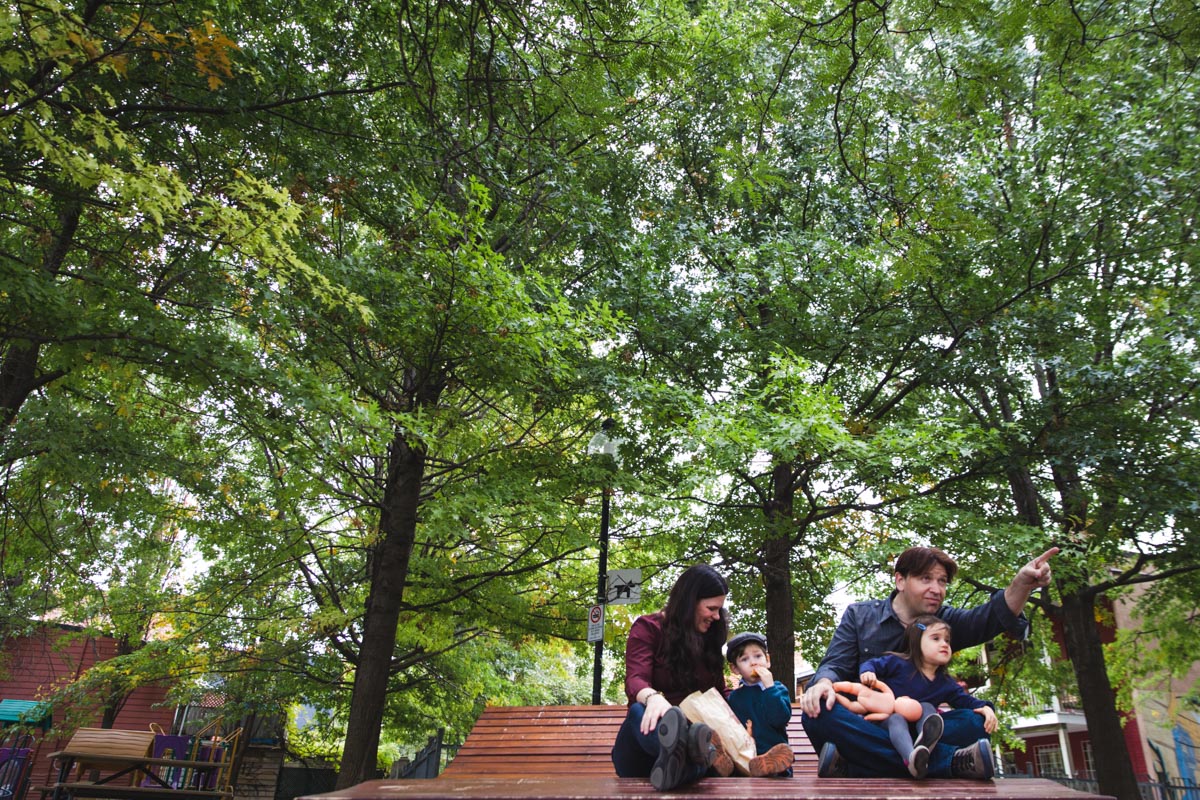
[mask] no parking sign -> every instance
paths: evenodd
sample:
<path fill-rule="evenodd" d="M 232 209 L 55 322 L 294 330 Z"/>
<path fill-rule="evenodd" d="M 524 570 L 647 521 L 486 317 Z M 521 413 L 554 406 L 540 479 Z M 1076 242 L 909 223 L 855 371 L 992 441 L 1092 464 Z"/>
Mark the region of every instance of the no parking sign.
<path fill-rule="evenodd" d="M 603 640 L 604 626 L 604 607 L 601 603 L 590 606 L 588 617 L 587 642 L 591 643 L 598 642 Z"/>

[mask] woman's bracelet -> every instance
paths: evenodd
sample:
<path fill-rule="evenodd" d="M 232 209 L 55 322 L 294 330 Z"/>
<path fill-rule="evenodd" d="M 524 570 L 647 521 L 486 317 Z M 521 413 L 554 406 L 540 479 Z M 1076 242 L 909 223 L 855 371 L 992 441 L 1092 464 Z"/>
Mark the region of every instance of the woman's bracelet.
<path fill-rule="evenodd" d="M 661 692 L 652 688 L 651 690 L 645 697 L 642 701 L 643 705 L 648 705 L 649 700 L 654 696 L 663 696 Z"/>

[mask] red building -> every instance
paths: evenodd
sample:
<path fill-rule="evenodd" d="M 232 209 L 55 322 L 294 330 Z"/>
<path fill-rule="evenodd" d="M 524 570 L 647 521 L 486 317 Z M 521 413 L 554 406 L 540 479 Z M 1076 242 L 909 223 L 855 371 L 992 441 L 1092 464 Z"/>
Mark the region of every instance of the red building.
<path fill-rule="evenodd" d="M 0 641 L 0 700 L 40 701 L 48 697 L 58 688 L 72 683 L 95 664 L 110 659 L 116 654 L 117 642 L 110 637 L 86 635 L 80 628 L 64 625 L 43 625 L 30 636 L 7 638 Z M 30 786 L 45 786 L 55 780 L 48 754 L 63 748 L 76 728 L 100 725 L 102 709 L 98 700 L 94 705 L 72 703 L 69 716 L 58 709 L 50 709 L 49 729 L 34 728 L 34 754 L 30 775 Z M 166 701 L 166 687 L 150 685 L 137 688 L 125 700 L 119 709 L 113 728 L 148 731 L 152 722 L 170 731 L 175 715 L 175 707 Z"/>
<path fill-rule="evenodd" d="M 1133 692 L 1133 710 L 1123 716 L 1123 737 L 1137 780 L 1146 783 L 1172 782 L 1181 787 L 1195 787 L 1200 780 L 1200 771 L 1197 767 L 1195 742 L 1200 741 L 1200 711 L 1179 701 L 1200 677 L 1200 664 L 1196 664 L 1187 677 L 1168 681 L 1153 691 L 1142 689 Z M 1025 743 L 1025 751 L 1002 750 L 1003 771 L 1008 774 L 1093 780 L 1096 774 L 1091 737 L 1081 705 L 1071 690 L 1063 690 L 1037 714 L 1017 720 L 1013 726 L 1014 731 Z M 1105 645 L 1115 640 L 1116 630 L 1141 630 L 1145 623 L 1134 615 L 1134 601 L 1141 592 L 1135 591 L 1132 596 L 1107 605 L 1112 624 L 1101 624 L 1101 637 Z M 1062 631 L 1055 625 L 1055 639 L 1060 651 L 1045 658 L 1066 659 Z M 1143 646 L 1156 646 L 1149 636 Z"/>

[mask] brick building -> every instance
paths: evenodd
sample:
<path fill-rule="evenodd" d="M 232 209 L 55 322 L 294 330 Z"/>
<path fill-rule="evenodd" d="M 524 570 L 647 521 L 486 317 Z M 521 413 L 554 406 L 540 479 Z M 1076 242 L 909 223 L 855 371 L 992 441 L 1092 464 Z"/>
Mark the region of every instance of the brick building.
<path fill-rule="evenodd" d="M 1175 679 L 1153 690 L 1135 690 L 1132 711 L 1124 716 L 1123 738 L 1138 781 L 1149 784 L 1173 784 L 1184 789 L 1189 800 L 1200 800 L 1200 794 L 1190 789 L 1200 784 L 1196 745 L 1200 743 L 1200 708 L 1183 704 L 1182 699 L 1200 677 L 1200 664 L 1196 664 L 1184 679 Z M 1002 751 L 1003 771 L 1008 774 L 1075 779 L 1086 781 L 1094 779 L 1095 769 L 1090 732 L 1078 698 L 1069 686 L 1054 696 L 1038 714 L 1018 720 L 1012 728 L 1025 743 L 1025 751 Z M 1143 623 L 1133 615 L 1134 604 L 1141 591 L 1107 606 L 1113 624 L 1101 626 L 1101 637 L 1106 644 L 1114 640 L 1116 630 L 1138 630 Z M 1060 652 L 1046 657 L 1066 659 L 1062 633 L 1056 626 L 1055 636 Z M 1155 646 L 1151 638 L 1145 646 Z"/>
<path fill-rule="evenodd" d="M 32 635 L 0 640 L 0 699 L 33 701 L 42 699 L 59 687 L 72 682 L 97 663 L 111 658 L 116 654 L 117 644 L 113 638 L 86 635 L 81 629 L 65 625 L 47 625 L 38 627 Z M 64 747 L 75 727 L 100 725 L 102 710 L 98 704 L 93 709 L 72 709 L 72 723 L 65 728 L 63 715 L 51 712 L 52 729 L 48 732 L 39 728 L 34 731 L 34 758 L 30 774 L 33 786 L 53 783 L 54 775 L 48 754 Z M 166 687 L 149 685 L 140 687 L 129 696 L 118 711 L 114 727 L 133 730 L 147 730 L 153 722 L 166 730 L 170 730 L 175 714 L 174 707 L 166 701 Z"/>
<path fill-rule="evenodd" d="M 46 698 L 56 689 L 74 682 L 91 667 L 117 655 L 117 641 L 111 637 L 90 635 L 75 626 L 48 624 L 37 627 L 31 635 L 0 639 L 0 700 L 37 701 Z M 101 703 L 97 701 L 89 707 L 74 705 L 68 709 L 52 709 L 46 725 L 29 729 L 34 738 L 29 786 L 47 786 L 56 780 L 56 769 L 48 755 L 62 749 L 78 727 L 99 727 L 102 716 Z M 279 739 L 254 740 L 247 736 L 234 756 L 234 787 L 236 800 L 274 800 L 283 753 Z M 127 730 L 149 730 L 153 724 L 170 733 L 187 715 L 167 699 L 168 686 L 151 684 L 137 687 L 122 703 L 111 727 Z M 218 708 L 206 711 L 220 714 Z"/>

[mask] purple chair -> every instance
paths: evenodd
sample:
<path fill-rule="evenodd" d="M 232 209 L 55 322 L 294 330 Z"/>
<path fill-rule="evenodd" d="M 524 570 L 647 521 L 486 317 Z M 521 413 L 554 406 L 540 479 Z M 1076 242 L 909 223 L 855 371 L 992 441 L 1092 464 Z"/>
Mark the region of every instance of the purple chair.
<path fill-rule="evenodd" d="M 155 758 L 179 759 L 183 760 L 192 759 L 193 737 L 184 735 L 175 735 L 157 734 L 152 745 L 151 755 Z M 173 789 L 185 788 L 189 778 L 187 769 L 171 767 L 157 767 L 154 772 L 161 780 Z M 144 787 L 155 787 L 161 785 L 151 777 L 145 777 L 140 785 Z"/>
<path fill-rule="evenodd" d="M 20 799 L 24 794 L 24 787 L 30 762 L 31 748 L 7 747 L 0 747 L 0 798 L 15 798 Z"/>
<path fill-rule="evenodd" d="M 211 743 L 208 744 L 203 744 L 197 748 L 196 760 L 223 763 L 228 755 L 226 742 Z M 221 769 L 214 769 L 197 776 L 196 788 L 210 790 L 218 790 Z"/>

